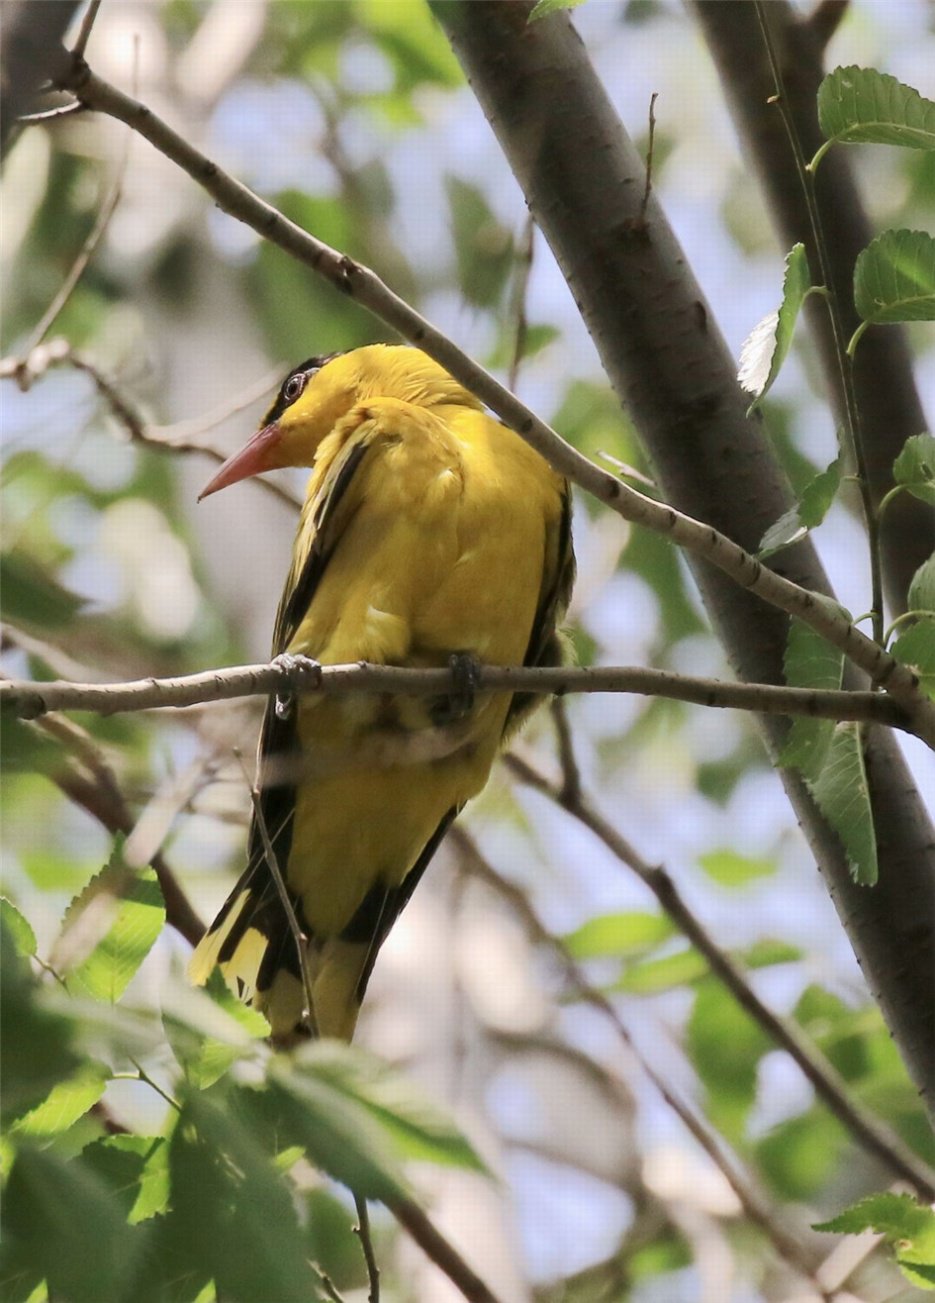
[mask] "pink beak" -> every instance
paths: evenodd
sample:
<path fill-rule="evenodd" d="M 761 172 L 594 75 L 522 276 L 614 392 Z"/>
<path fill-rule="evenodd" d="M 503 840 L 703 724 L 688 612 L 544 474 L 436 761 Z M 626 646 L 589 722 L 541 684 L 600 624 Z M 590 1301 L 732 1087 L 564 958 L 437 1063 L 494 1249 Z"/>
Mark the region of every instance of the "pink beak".
<path fill-rule="evenodd" d="M 275 422 L 260 429 L 243 448 L 227 459 L 200 493 L 198 501 L 230 485 L 268 470 L 277 468 L 278 463 L 273 456 L 281 440 L 281 429 Z"/>

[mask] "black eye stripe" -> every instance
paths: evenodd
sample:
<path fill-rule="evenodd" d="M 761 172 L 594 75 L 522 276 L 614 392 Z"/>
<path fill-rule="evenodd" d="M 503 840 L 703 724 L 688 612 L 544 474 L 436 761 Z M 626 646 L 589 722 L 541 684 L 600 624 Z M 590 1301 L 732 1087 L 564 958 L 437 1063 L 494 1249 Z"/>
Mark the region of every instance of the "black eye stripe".
<path fill-rule="evenodd" d="M 311 378 L 328 362 L 339 355 L 337 352 L 310 358 L 301 363 L 288 374 L 282 384 L 274 402 L 264 417 L 263 424 L 268 425 L 278 420 L 283 414 L 301 395 Z"/>

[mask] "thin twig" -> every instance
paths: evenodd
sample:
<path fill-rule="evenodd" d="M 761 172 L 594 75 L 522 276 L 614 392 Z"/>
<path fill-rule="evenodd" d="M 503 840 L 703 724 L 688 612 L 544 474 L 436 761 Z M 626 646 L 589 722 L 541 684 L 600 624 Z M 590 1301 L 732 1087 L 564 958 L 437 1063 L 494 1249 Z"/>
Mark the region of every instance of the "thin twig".
<path fill-rule="evenodd" d="M 470 1303 L 498 1303 L 496 1296 L 431 1222 L 421 1208 L 413 1200 L 401 1199 L 387 1205 L 391 1212 L 433 1263 L 437 1265 Z"/>
<path fill-rule="evenodd" d="M 667 915 L 677 925 L 746 1012 L 794 1060 L 819 1097 L 865 1149 L 886 1166 L 893 1175 L 910 1182 L 923 1198 L 935 1200 L 935 1174 L 886 1123 L 858 1101 L 840 1074 L 794 1023 L 780 1016 L 762 1001 L 733 957 L 720 948 L 685 901 L 669 873 L 660 866 L 650 866 L 628 842 L 580 795 L 571 799 L 530 764 L 513 753 L 505 757 L 506 766 L 521 782 L 548 796 L 597 836 L 619 861 L 635 873 L 656 898 Z"/>
<path fill-rule="evenodd" d="M 844 444 L 856 467 L 868 544 L 872 599 L 871 614 L 874 640 L 882 646 L 885 620 L 878 516 L 875 508 L 853 376 L 852 362 L 847 350 L 847 344 L 820 213 L 814 189 L 814 176 L 807 168 L 794 117 L 788 105 L 783 72 L 764 7 L 764 0 L 754 0 L 760 31 L 775 84 L 775 100 L 787 134 L 810 223 L 813 247 L 818 260 L 831 326 L 844 403 Z"/>
<path fill-rule="evenodd" d="M 527 216 L 517 258 L 513 292 L 510 310 L 514 322 L 513 347 L 507 382 L 508 388 L 515 393 L 520 367 L 524 356 L 528 331 L 527 309 L 526 302 L 535 249 L 535 223 L 531 212 Z"/>
<path fill-rule="evenodd" d="M 90 0 L 90 4 L 83 18 L 75 44 L 73 52 L 75 57 L 80 58 L 84 57 L 93 26 L 100 8 L 101 0 Z"/>
<path fill-rule="evenodd" d="M 229 456 L 226 451 L 198 438 L 199 429 L 207 429 L 249 404 L 269 387 L 264 376 L 263 387 L 253 386 L 224 411 L 210 413 L 202 424 L 197 421 L 181 423 L 177 426 L 149 425 L 140 411 L 96 364 L 75 349 L 65 339 L 55 339 L 42 344 L 23 357 L 6 357 L 0 360 L 0 379 L 13 378 L 25 391 L 52 366 L 68 365 L 88 375 L 111 414 L 132 442 L 162 452 L 203 455 L 220 464 Z M 273 479 L 262 478 L 250 481 L 297 511 L 303 505 L 299 497 Z"/>
<path fill-rule="evenodd" d="M 935 704 L 922 693 L 916 675 L 853 625 L 836 604 L 772 571 L 721 532 L 643 494 L 596 467 L 392 291 L 372 271 L 308 234 L 198 151 L 145 106 L 98 77 L 83 62 L 75 61 L 58 83 L 88 105 L 130 125 L 203 187 L 222 209 L 318 273 L 439 362 L 563 474 L 631 522 L 654 530 L 716 566 L 742 587 L 802 621 L 843 652 L 877 684 L 898 700 L 913 718 L 917 734 L 935 748 Z"/>
<path fill-rule="evenodd" d="M 576 803 L 581 794 L 581 779 L 574 751 L 574 743 L 564 700 L 560 697 L 556 697 L 551 704 L 551 710 L 556 732 L 558 755 L 562 776 L 562 802 Z"/>
<path fill-rule="evenodd" d="M 506 880 L 486 861 L 468 834 L 456 828 L 449 835 L 461 849 L 476 876 L 490 885 L 511 904 L 533 940 L 548 947 L 559 962 L 565 977 L 578 997 L 602 1013 L 642 1070 L 726 1179 L 748 1218 L 759 1226 L 780 1256 L 814 1284 L 814 1267 L 794 1233 L 788 1229 L 763 1194 L 756 1189 L 752 1176 L 744 1171 L 706 1123 L 653 1066 L 639 1048 L 628 1028 L 607 996 L 590 983 L 562 941 L 549 932 L 524 893 Z"/>
<path fill-rule="evenodd" d="M 640 212 L 640 221 L 645 224 L 645 217 L 652 189 L 652 178 L 654 154 L 656 121 L 655 114 L 655 104 L 658 97 L 658 92 L 651 93 L 648 115 L 648 141 L 647 148 L 644 190 Z"/>
<path fill-rule="evenodd" d="M 368 1275 L 368 1303 L 380 1303 L 380 1271 L 375 1257 L 366 1198 L 354 1192 L 354 1198 L 358 1221 L 354 1231 L 360 1241 Z"/>
<path fill-rule="evenodd" d="M 110 191 L 101 207 L 97 219 L 69 271 L 46 311 L 29 336 L 23 348 L 22 356 L 26 358 L 41 343 L 70 298 L 100 244 L 121 199 L 132 134 L 127 132 Z M 93 0 L 89 15 L 97 11 Z"/>
<path fill-rule="evenodd" d="M 365 663 L 321 666 L 304 658 L 297 663 L 274 662 L 207 671 L 191 675 L 107 684 L 5 679 L 0 682 L 0 702 L 22 718 L 36 718 L 51 710 L 84 710 L 103 715 L 144 710 L 183 707 L 286 690 L 338 695 L 350 692 L 428 696 L 452 688 L 452 671 L 447 668 L 418 669 Z M 732 683 L 639 667 L 479 667 L 477 685 L 479 690 L 542 693 L 629 693 L 652 697 L 659 696 L 703 706 L 829 719 L 871 721 L 913 732 L 910 722 L 897 703 L 880 693 L 839 690 L 814 690 L 762 684 Z"/>
<path fill-rule="evenodd" d="M 313 981 L 308 962 L 308 939 L 303 933 L 298 921 L 294 905 L 287 888 L 278 858 L 272 843 L 262 806 L 259 789 L 249 783 L 249 779 L 244 768 L 244 774 L 249 786 L 254 815 L 263 845 L 265 857 L 293 937 L 304 988 L 307 1007 L 307 1023 L 312 1036 L 318 1035 L 313 995 Z"/>

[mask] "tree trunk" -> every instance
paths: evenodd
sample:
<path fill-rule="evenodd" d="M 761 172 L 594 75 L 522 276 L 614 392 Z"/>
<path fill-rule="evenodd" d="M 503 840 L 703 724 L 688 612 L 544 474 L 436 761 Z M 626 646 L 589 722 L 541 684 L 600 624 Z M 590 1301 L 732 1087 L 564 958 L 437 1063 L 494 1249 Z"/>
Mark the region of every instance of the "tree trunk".
<path fill-rule="evenodd" d="M 746 417 L 747 400 L 735 382 L 735 363 L 654 195 L 643 213 L 644 165 L 620 123 L 566 13 L 556 13 L 530 25 L 528 0 L 434 0 L 434 7 L 575 297 L 610 379 L 640 432 L 668 502 L 755 550 L 764 531 L 790 504 L 790 493 L 757 417 Z M 781 776 L 868 982 L 915 1081 L 935 1112 L 935 1024 L 931 1000 L 935 959 L 935 833 L 892 735 L 877 728 L 869 741 L 868 756 L 879 842 L 880 882 L 873 890 L 853 884 L 839 840 L 820 815 L 797 772 L 782 769 Z M 691 561 L 706 607 L 740 677 L 750 680 L 781 682 L 787 620 L 702 562 Z M 777 557 L 774 568 L 801 584 L 828 593 L 828 582 L 809 542 Z M 765 718 L 759 722 L 771 754 L 778 754 L 787 725 Z"/>

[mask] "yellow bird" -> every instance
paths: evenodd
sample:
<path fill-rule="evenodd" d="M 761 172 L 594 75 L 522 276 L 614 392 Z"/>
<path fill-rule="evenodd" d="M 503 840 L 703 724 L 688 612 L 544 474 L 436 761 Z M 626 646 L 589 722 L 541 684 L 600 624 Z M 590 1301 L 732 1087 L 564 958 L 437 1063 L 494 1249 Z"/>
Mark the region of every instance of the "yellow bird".
<path fill-rule="evenodd" d="M 260 432 L 220 468 L 201 496 L 275 467 L 310 466 L 312 471 L 274 632 L 273 654 L 301 654 L 326 665 L 362 661 L 399 666 L 550 665 L 562 660 L 557 625 L 565 612 L 574 574 L 568 485 L 520 437 L 487 414 L 480 403 L 429 357 L 412 347 L 375 345 L 309 360 L 288 374 Z M 310 1025 L 321 1035 L 351 1038 L 376 954 L 458 812 L 484 787 L 502 739 L 534 708 L 540 698 L 469 690 L 440 697 L 358 694 L 270 699 L 258 747 L 259 798 L 249 835 L 248 866 L 192 957 L 189 975 L 200 985 L 218 965 L 230 986 L 267 1015 L 274 1037 L 288 1039 Z M 269 863 L 270 853 L 288 890 L 307 952 L 302 959 Z M 311 982 L 310 1012 L 302 971 Z"/>

